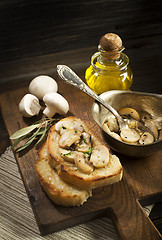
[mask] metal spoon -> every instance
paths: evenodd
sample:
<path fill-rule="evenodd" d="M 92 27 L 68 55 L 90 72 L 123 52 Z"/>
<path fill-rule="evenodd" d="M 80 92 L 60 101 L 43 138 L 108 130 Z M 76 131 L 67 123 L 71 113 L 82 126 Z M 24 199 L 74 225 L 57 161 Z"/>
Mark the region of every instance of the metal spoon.
<path fill-rule="evenodd" d="M 127 134 L 126 138 L 128 137 L 129 139 L 130 133 L 133 137 L 133 131 L 130 127 L 129 129 L 128 121 L 127 119 L 123 119 L 119 114 L 112 106 L 107 103 L 95 93 L 78 77 L 68 66 L 64 65 L 57 65 L 57 71 L 60 77 L 67 83 L 72 85 L 81 90 L 94 99 L 101 104 L 113 114 L 116 118 L 118 122 L 119 126 L 119 130 L 121 133 L 123 128 L 124 134 Z M 145 129 L 145 131 L 149 131 L 150 133 L 150 130 L 141 123 L 139 122 L 137 123 L 141 124 L 143 129 Z M 151 134 L 153 135 L 152 132 Z M 127 133 L 126 131 L 127 129 Z"/>
<path fill-rule="evenodd" d="M 102 99 L 86 85 L 70 68 L 65 65 L 57 65 L 57 71 L 59 75 L 65 82 L 74 86 L 77 88 L 78 88 L 87 94 L 101 104 L 113 114 L 116 118 L 119 124 L 120 131 L 123 127 L 128 128 L 128 125 L 118 113 L 112 106 L 107 103 Z"/>

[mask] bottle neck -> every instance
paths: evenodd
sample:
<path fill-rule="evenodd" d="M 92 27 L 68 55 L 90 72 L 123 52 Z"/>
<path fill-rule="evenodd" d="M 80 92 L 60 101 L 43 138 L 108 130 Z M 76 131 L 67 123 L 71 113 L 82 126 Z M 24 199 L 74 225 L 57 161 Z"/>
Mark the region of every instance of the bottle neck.
<path fill-rule="evenodd" d="M 99 44 L 98 46 L 98 50 L 101 54 L 102 59 L 104 60 L 102 61 L 112 61 L 120 58 L 120 55 L 123 51 L 125 49 L 124 46 L 121 46 L 119 49 L 111 51 L 107 51 L 103 50 L 103 49 Z"/>
<path fill-rule="evenodd" d="M 99 73 L 105 71 L 106 73 L 108 69 L 112 71 L 115 69 L 113 68 L 117 69 L 117 68 L 121 71 L 126 71 L 129 64 L 129 59 L 127 55 L 123 53 L 121 53 L 119 57 L 113 60 L 111 59 L 106 59 L 102 57 L 101 52 L 96 52 L 91 58 L 91 64 L 94 70 Z"/>

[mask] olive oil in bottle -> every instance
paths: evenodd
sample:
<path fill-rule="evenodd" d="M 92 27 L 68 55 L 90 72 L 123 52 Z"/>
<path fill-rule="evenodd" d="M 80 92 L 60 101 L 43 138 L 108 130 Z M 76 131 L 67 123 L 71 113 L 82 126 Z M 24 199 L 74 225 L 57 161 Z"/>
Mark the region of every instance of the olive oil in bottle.
<path fill-rule="evenodd" d="M 124 47 L 123 47 L 121 38 L 117 35 L 113 33 L 108 33 L 103 36 L 100 40 L 100 42 L 98 48 L 98 52 L 97 52 L 92 56 L 91 60 L 91 64 L 87 70 L 86 69 L 85 78 L 88 85 L 95 93 L 100 94 L 107 91 L 112 90 L 128 90 L 131 86 L 133 82 L 133 75 L 131 69 L 129 65 L 129 59 L 127 55 L 123 53 Z"/>

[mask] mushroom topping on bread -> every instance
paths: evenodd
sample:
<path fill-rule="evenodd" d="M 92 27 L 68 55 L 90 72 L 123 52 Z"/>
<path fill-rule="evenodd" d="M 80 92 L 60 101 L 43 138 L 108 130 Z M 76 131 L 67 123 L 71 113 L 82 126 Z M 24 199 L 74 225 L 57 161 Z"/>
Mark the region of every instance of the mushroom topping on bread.
<path fill-rule="evenodd" d="M 60 122 L 61 124 L 56 123 L 55 129 L 59 130 L 60 136 L 58 140 L 59 150 L 60 153 L 64 160 L 66 160 L 69 162 L 75 163 L 76 166 L 81 172 L 89 174 L 90 173 L 94 170 L 94 167 L 99 168 L 105 167 L 108 164 L 109 160 L 109 149 L 105 146 L 103 144 L 99 144 L 99 145 L 93 147 L 93 141 L 90 133 L 86 132 L 85 130 L 82 132 L 78 130 L 74 129 L 69 129 L 65 128 L 63 133 L 61 133 L 61 130 L 62 126 L 66 125 L 68 127 L 80 126 L 78 123 L 70 121 L 72 122 L 68 126 L 67 122 L 61 121 Z"/>
<path fill-rule="evenodd" d="M 75 153 L 75 151 L 65 149 L 61 148 L 59 148 L 60 154 L 63 158 L 69 162 L 74 163 Z"/>
<path fill-rule="evenodd" d="M 79 140 L 82 134 L 80 131 L 74 129 L 70 129 L 70 130 L 65 131 L 61 136 L 59 139 L 59 146 L 62 148 L 70 147 L 72 144 Z"/>
<path fill-rule="evenodd" d="M 96 168 L 100 168 L 104 167 L 108 164 L 109 160 L 109 152 L 108 148 L 107 148 L 103 145 L 99 145 L 97 146 L 93 149 L 90 159 L 90 161 L 89 162 L 93 164 Z"/>
<path fill-rule="evenodd" d="M 57 113 L 61 115 L 62 115 L 66 114 L 69 110 L 69 105 L 67 101 L 62 95 L 58 93 L 50 92 L 51 93 L 47 93 L 43 98 L 44 104 L 45 102 L 46 107 L 43 112 L 47 117 L 52 117 Z"/>
<path fill-rule="evenodd" d="M 92 189 L 110 184 L 112 184 L 121 180 L 123 172 L 121 164 L 118 158 L 113 158 L 109 148 L 100 141 L 87 127 L 84 122 L 77 118 L 71 116 L 63 119 L 58 122 L 50 128 L 47 141 L 48 143 L 48 149 L 50 154 L 49 165 L 55 168 L 60 178 L 64 181 L 70 184 L 74 185 L 80 189 Z M 63 141 L 63 145 L 61 140 L 66 136 L 65 140 L 69 134 L 68 138 L 72 138 L 72 141 L 68 142 L 70 140 Z M 52 164 L 57 160 L 57 168 Z M 79 132 L 78 139 L 73 136 L 78 133 Z M 62 127 L 65 128 L 63 134 L 61 131 Z M 84 152 L 83 150 L 86 143 L 87 145 Z M 78 128 L 82 128 L 82 131 L 79 131 Z M 72 125 L 74 129 L 70 129 Z M 75 127 L 73 126 L 77 126 L 77 130 Z M 77 132 L 74 134 L 75 130 Z"/>
<path fill-rule="evenodd" d="M 81 122 L 73 121 L 72 121 L 68 118 L 65 119 L 67 120 L 62 120 L 56 123 L 55 125 L 55 129 L 58 133 L 59 132 L 60 135 L 65 131 L 69 129 L 75 129 L 81 132 L 83 132 L 84 129 L 83 128 L 82 124 L 79 123 Z"/>
<path fill-rule="evenodd" d="M 28 117 L 29 118 L 31 117 L 39 114 L 41 107 L 39 103 L 39 99 L 35 96 L 31 94 L 26 94 L 21 100 L 19 104 L 19 110 L 24 117 Z"/>
<path fill-rule="evenodd" d="M 50 92 L 57 92 L 58 90 L 58 86 L 56 81 L 52 78 L 48 76 L 44 75 L 41 75 L 36 77 L 30 82 L 29 87 L 29 92 L 37 97 L 41 100 L 43 99 L 44 95 Z"/>
<path fill-rule="evenodd" d="M 81 137 L 79 141 L 77 142 L 76 143 L 76 150 L 80 152 L 88 152 L 90 147 L 91 147 L 91 137 L 89 133 L 83 132 Z"/>
<path fill-rule="evenodd" d="M 92 164 L 91 166 L 88 162 L 88 155 L 81 152 L 75 152 L 75 160 L 74 158 L 75 164 L 81 172 L 89 174 L 93 172 L 94 168 Z"/>

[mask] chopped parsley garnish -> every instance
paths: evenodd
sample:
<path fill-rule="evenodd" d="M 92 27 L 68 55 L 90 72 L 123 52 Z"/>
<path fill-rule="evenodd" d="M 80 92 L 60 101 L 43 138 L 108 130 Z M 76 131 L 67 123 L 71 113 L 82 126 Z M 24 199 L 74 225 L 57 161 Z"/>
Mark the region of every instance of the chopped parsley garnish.
<path fill-rule="evenodd" d="M 69 152 L 65 154 L 62 155 L 67 156 L 73 154 L 71 153 L 73 152 Z"/>
<path fill-rule="evenodd" d="M 87 143 L 87 141 L 84 137 L 83 139 L 84 143 Z"/>
<path fill-rule="evenodd" d="M 77 133 L 77 130 L 75 130 L 75 133 Z"/>
<path fill-rule="evenodd" d="M 89 148 L 88 152 L 84 152 L 84 154 L 88 154 L 90 156 L 92 153 L 92 147 L 89 147 Z"/>

